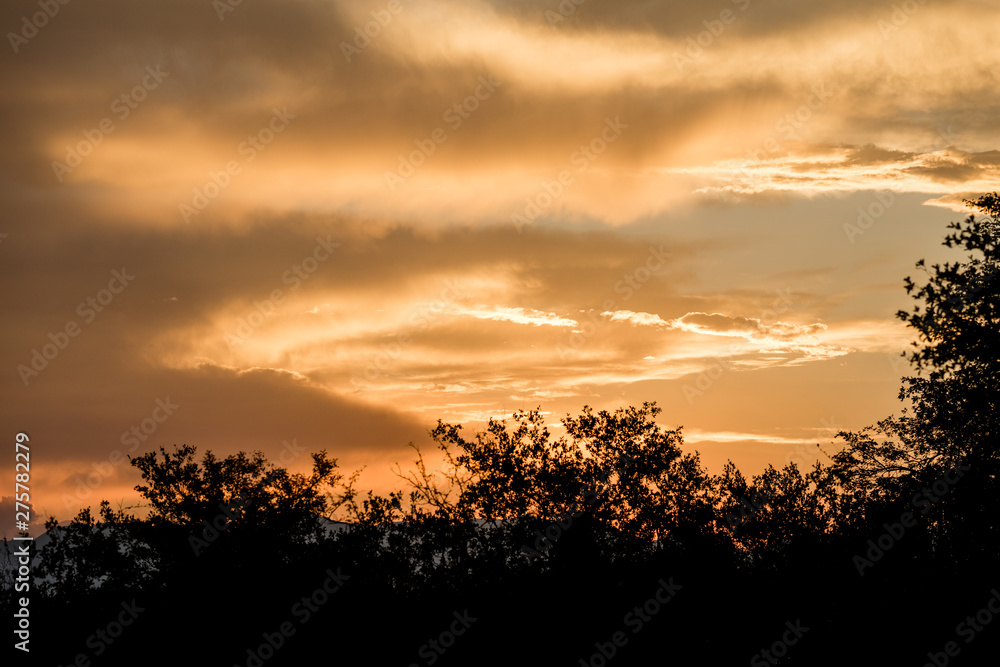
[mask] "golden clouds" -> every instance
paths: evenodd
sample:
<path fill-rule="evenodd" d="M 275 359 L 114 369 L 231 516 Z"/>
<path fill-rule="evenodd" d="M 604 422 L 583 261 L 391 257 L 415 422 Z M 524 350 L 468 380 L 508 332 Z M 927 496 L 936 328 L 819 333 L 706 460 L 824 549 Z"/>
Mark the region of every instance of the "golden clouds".
<path fill-rule="evenodd" d="M 816 385 L 816 399 L 862 411 L 893 400 L 898 372 L 883 356 L 901 349 L 907 334 L 892 323 L 901 275 L 931 245 L 965 194 L 994 187 L 998 166 L 998 51 L 993 48 L 1000 10 L 986 3 L 934 2 L 893 18 L 893 8 L 857 0 L 834 3 L 721 0 L 717 3 L 586 2 L 556 21 L 559 2 L 402 0 L 395 12 L 386 0 L 242 3 L 221 16 L 202 0 L 148 1 L 140 12 L 121 0 L 72 6 L 0 64 L 0 112 L 8 137 L 0 163 L 5 220 L 4 269 L 10 273 L 3 328 L 12 370 L 113 266 L 137 266 L 135 285 L 24 394 L 15 375 L 2 385 L 4 399 L 28 419 L 53 424 L 43 433 L 77 461 L 101 457 L 152 396 L 183 395 L 184 412 L 157 437 L 229 447 L 271 446 L 289 437 L 331 446 L 360 461 L 365 450 L 400 451 L 436 418 L 479 418 L 530 402 L 575 411 L 582 404 L 658 398 L 717 433 L 763 433 L 757 445 L 788 445 L 800 435 L 765 436 L 774 423 L 813 409 L 785 380 Z M 693 406 L 684 401 L 680 388 L 721 358 L 733 369 Z M 286 273 L 314 252 L 320 237 L 340 246 L 292 289 Z M 840 399 L 838 372 L 867 372 L 862 398 Z M 0 8 L 0 24 L 18 26 L 23 7 Z M 771 423 L 706 423 L 736 415 L 753 421 L 768 412 Z M 781 313 L 773 306 L 777 289 L 797 294 Z M 787 408 L 761 399 L 766 392 L 792 394 Z M 863 221 L 863 241 L 844 229 Z M 89 396 L 79 407 L 65 397 Z"/>
<path fill-rule="evenodd" d="M 542 6 L 443 0 L 401 3 L 395 13 L 373 2 L 299 3 L 240 7 L 220 20 L 192 4 L 156 6 L 150 23 L 111 4 L 77 24 L 52 24 L 52 40 L 28 53 L 3 75 L 24 111 L 8 96 L 9 116 L 23 138 L 11 148 L 24 165 L 16 177 L 48 190 L 59 187 L 59 175 L 86 200 L 121 217 L 167 226 L 187 221 L 179 211 L 215 188 L 213 177 L 235 162 L 238 172 L 197 218 L 200 225 L 232 224 L 255 210 L 314 210 L 413 220 L 501 222 L 535 207 L 542 221 L 599 219 L 619 225 L 695 203 L 690 193 L 706 188 L 738 193 L 860 189 L 888 175 L 871 167 L 819 164 L 817 173 L 788 174 L 804 156 L 797 148 L 856 141 L 932 155 L 933 136 L 953 126 L 962 138 L 994 138 L 990 120 L 979 112 L 996 96 L 982 81 L 997 70 L 996 54 L 974 45 L 989 35 L 990 18 L 959 3 L 923 5 L 886 35 L 879 27 L 884 10 L 847 3 L 842 11 L 751 2 L 657 8 L 625 2 L 615 13 L 589 5 L 553 25 Z M 149 66 L 171 73 L 69 173 L 51 173 L 109 113 L 108 104 L 132 90 Z M 910 189 L 981 174 L 959 171 L 954 161 L 922 174 L 915 164 L 882 186 Z M 272 108 L 287 109 L 296 119 L 253 162 L 243 147 L 267 127 Z M 578 161 L 581 150 L 600 138 L 608 117 L 629 127 L 593 160 Z M 568 169 L 573 179 L 547 207 L 536 201 Z M 74 44 L 79 61 L 55 70 L 49 58 Z M 760 164 L 748 168 L 738 161 L 768 145 Z M 478 94 L 484 77 L 497 82 L 487 100 Z M 127 52 L 129 65 L 104 66 Z M 183 21 L 204 14 L 195 31 Z M 342 43 L 359 50 L 345 58 Z M 474 108 L 453 111 L 472 98 Z M 74 100 L 71 110 L 57 100 Z"/>
<path fill-rule="evenodd" d="M 861 147 L 805 146 L 800 154 L 775 156 L 755 154 L 744 160 L 726 160 L 707 167 L 676 170 L 686 174 L 696 174 L 710 181 L 727 183 L 723 185 L 709 185 L 698 189 L 698 193 L 753 195 L 777 191 L 808 196 L 826 192 L 854 192 L 862 190 L 890 190 L 896 192 L 941 193 L 953 194 L 992 188 L 1000 176 L 1000 153 L 994 150 L 977 153 L 963 151 L 950 147 L 926 153 L 887 150 L 870 145 Z"/>

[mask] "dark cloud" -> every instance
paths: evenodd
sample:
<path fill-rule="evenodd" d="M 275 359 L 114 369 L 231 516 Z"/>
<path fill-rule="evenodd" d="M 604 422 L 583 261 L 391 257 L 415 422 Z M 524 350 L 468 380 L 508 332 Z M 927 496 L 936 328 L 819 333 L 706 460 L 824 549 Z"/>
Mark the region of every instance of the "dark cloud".
<path fill-rule="evenodd" d="M 877 13 L 870 4 L 862 0 L 850 0 L 834 5 L 796 0 L 717 0 L 707 3 L 657 2 L 647 0 L 625 0 L 618 2 L 595 0 L 576 2 L 569 0 L 545 0 L 538 2 L 523 0 L 494 0 L 491 4 L 502 15 L 512 16 L 526 24 L 534 23 L 560 30 L 586 32 L 608 31 L 639 32 L 674 38 L 692 36 L 706 29 L 705 22 L 717 21 L 724 10 L 732 13 L 726 29 L 740 34 L 743 39 L 766 37 L 778 33 L 828 27 L 831 22 L 855 19 L 860 15 Z"/>
<path fill-rule="evenodd" d="M 861 166 L 903 162 L 915 157 L 914 153 L 883 148 L 872 144 L 868 144 L 863 146 L 847 147 L 847 153 L 844 160 L 845 164 L 850 165 L 857 165 Z"/>

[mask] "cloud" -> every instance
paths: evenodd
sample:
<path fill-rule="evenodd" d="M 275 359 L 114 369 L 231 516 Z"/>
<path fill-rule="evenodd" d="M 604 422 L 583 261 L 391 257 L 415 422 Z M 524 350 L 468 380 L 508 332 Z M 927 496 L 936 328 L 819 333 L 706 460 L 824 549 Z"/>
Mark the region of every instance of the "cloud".
<path fill-rule="evenodd" d="M 813 338 L 819 333 L 828 330 L 827 324 L 818 323 L 802 325 L 781 322 L 763 323 L 760 319 L 725 315 L 718 313 L 690 312 L 683 316 L 667 321 L 662 320 L 658 315 L 628 311 L 618 311 L 614 313 L 603 313 L 610 316 L 611 321 L 626 321 L 638 326 L 651 326 L 681 330 L 686 332 L 716 336 L 739 337 L 755 341 L 775 340 L 780 341 L 791 341 L 807 338 Z"/>
<path fill-rule="evenodd" d="M 976 198 L 983 193 L 967 192 L 958 193 L 945 195 L 924 201 L 924 205 L 938 207 L 959 213 L 969 214 L 974 212 L 965 202 Z"/>
<path fill-rule="evenodd" d="M 959 194 L 972 190 L 989 191 L 1000 178 L 1000 151 L 971 152 L 950 148 L 924 153 L 897 151 L 868 145 L 860 147 L 803 146 L 798 152 L 752 160 L 724 160 L 707 167 L 676 169 L 678 173 L 697 174 L 707 180 L 725 184 L 708 185 L 697 189 L 697 193 L 714 196 L 735 194 L 745 196 L 765 195 L 775 192 L 806 195 L 834 192 L 845 193 L 863 190 L 890 190 L 896 192 L 942 193 Z"/>
<path fill-rule="evenodd" d="M 256 446 L 271 453 L 288 437 L 360 460 L 382 461 L 440 417 L 480 416 L 543 399 L 575 410 L 581 400 L 606 404 L 630 390 L 669 397 L 671 384 L 730 354 L 739 370 L 817 364 L 854 350 L 887 353 L 903 339 L 875 321 L 899 306 L 887 294 L 907 256 L 938 241 L 889 226 L 918 207 L 910 197 L 855 246 L 841 232 L 873 189 L 920 193 L 930 206 L 950 206 L 997 181 L 1000 52 L 995 49 L 996 7 L 957 1 L 925 2 L 898 32 L 884 37 L 877 26 L 893 9 L 864 0 L 696 3 L 586 2 L 553 26 L 545 11 L 559 11 L 559 0 L 409 0 L 370 43 L 348 59 L 343 49 L 385 0 L 244 1 L 222 20 L 205 0 L 148 0 L 137 13 L 129 0 L 70 5 L 0 65 L 0 112 L 9 131 L 0 161 L 5 289 L 1 389 L 4 404 L 51 445 L 48 498 L 119 446 L 122 432 L 149 416 L 155 400 L 169 395 L 183 406 L 143 446 L 187 442 L 226 453 Z M 15 371 L 70 322 L 87 325 L 27 388 Z M 137 279 L 87 324 L 76 310 L 124 266 Z M 721 313 L 765 313 L 778 287 L 802 291 L 784 322 Z M 687 62 L 678 60 L 725 6 L 738 17 Z M 133 108 L 115 104 L 143 81 L 149 66 L 170 73 Z M 38 4 L 30 0 L 0 6 L 0 23 L 15 28 Z M 320 236 L 340 245 L 330 258 L 299 277 Z M 219 190 L 186 225 L 178 206 Z M 295 116 L 279 134 L 263 133 L 277 107 Z M 673 253 L 668 264 L 652 271 L 649 250 L 662 244 Z M 391 189 L 385 175 L 417 161 L 412 175 Z M 68 162 L 70 153 L 87 153 L 60 181 L 52 162 Z M 511 218 L 533 207 L 541 212 L 518 233 Z M 124 467 L 106 488 L 127 493 L 131 479 Z M 605 130 L 616 117 L 626 127 L 611 143 Z M 274 134 L 250 160 L 245 146 Z M 942 211 L 919 210 L 929 229 Z M 239 343 L 230 342 L 246 321 L 255 323 Z M 221 187 L 229 160 L 240 169 Z M 114 131 L 94 134 L 106 117 Z M 486 96 L 483 78 L 500 84 Z"/>
<path fill-rule="evenodd" d="M 962 2 L 924 4 L 895 39 L 883 39 L 877 24 L 891 12 L 856 0 L 833 7 L 802 1 L 729 7 L 738 17 L 682 72 L 673 61 L 720 11 L 694 3 L 588 3 L 554 28 L 545 17 L 559 3 L 433 1 L 403 3 L 403 10 L 349 63 L 341 48 L 384 2 L 261 2 L 241 5 L 221 23 L 212 6 L 190 0 L 149 2 L 142 16 L 117 0 L 74 10 L 75 20 L 53 20 L 0 70 L 4 91 L 0 108 L 10 132 L 0 172 L 25 191 L 95 209 L 121 224 L 181 225 L 178 209 L 233 159 L 242 170 L 195 220 L 202 225 L 226 225 L 263 208 L 353 213 L 391 220 L 420 220 L 422 225 L 471 221 L 508 222 L 567 168 L 574 179 L 539 220 L 599 221 L 623 224 L 692 203 L 687 193 L 705 187 L 752 195 L 769 191 L 865 189 L 897 185 L 867 168 L 942 145 L 939 134 L 952 126 L 968 151 L 995 149 L 1000 93 L 987 83 L 1000 64 L 996 52 L 977 46 L 992 40 L 993 10 Z M 753 168 L 762 190 L 733 178 L 747 171 L 739 157 L 775 138 L 780 146 L 765 162 L 776 168 L 793 166 L 777 162 L 799 142 L 838 146 L 847 136 L 860 148 L 842 164 L 825 179 L 822 164 L 784 181 L 765 164 Z M 956 188 L 961 178 L 990 179 L 982 156 L 968 161 L 926 159 L 900 171 L 897 180 Z M 439 127 L 448 137 L 394 193 L 384 178 Z M 296 115 L 289 126 L 249 163 L 238 147 L 265 127 L 275 106 Z M 111 105 L 136 87 L 148 66 L 161 66 L 170 75 L 124 118 Z M 116 126 L 59 184 L 53 170 L 106 117 Z M 619 117 L 629 128 L 583 170 L 574 168 L 574 157 L 599 137 L 607 118 Z M 492 75 L 503 84 L 456 126 L 444 117 L 474 94 L 481 77 Z M 827 86 L 833 95 L 802 122 L 795 119 L 818 85 Z M 12 4 L 0 10 L 6 25 L 18 25 L 23 11 Z"/>
<path fill-rule="evenodd" d="M 470 308 L 454 306 L 448 309 L 455 314 L 496 321 L 506 321 L 520 324 L 537 326 L 574 327 L 578 325 L 577 321 L 559 316 L 554 313 L 519 307 L 505 307 L 501 306 Z"/>
<path fill-rule="evenodd" d="M 718 313 L 690 312 L 681 317 L 666 321 L 656 314 L 623 310 L 602 312 L 611 322 L 627 322 L 635 326 L 643 326 L 667 329 L 676 329 L 692 333 L 759 339 L 791 340 L 815 335 L 827 329 L 827 325 L 820 323 L 808 325 L 799 325 L 782 322 L 776 322 L 769 324 L 762 323 L 760 319 L 728 316 Z"/>
<path fill-rule="evenodd" d="M 794 445 L 816 445 L 816 438 L 791 438 L 761 433 L 746 433 L 725 431 L 721 432 L 705 431 L 697 429 L 684 429 L 684 441 L 689 444 L 708 442 L 724 443 L 739 442 L 755 442 L 769 444 Z"/>
<path fill-rule="evenodd" d="M 628 310 L 602 312 L 602 316 L 609 317 L 611 321 L 623 321 L 628 322 L 635 326 L 654 326 L 671 327 L 670 323 L 663 320 L 657 315 L 643 312 L 636 312 Z"/>
<path fill-rule="evenodd" d="M 731 317 L 716 313 L 693 312 L 673 320 L 672 325 L 686 331 L 715 335 L 731 335 L 749 337 L 761 330 L 761 324 L 759 320 L 740 317 Z"/>

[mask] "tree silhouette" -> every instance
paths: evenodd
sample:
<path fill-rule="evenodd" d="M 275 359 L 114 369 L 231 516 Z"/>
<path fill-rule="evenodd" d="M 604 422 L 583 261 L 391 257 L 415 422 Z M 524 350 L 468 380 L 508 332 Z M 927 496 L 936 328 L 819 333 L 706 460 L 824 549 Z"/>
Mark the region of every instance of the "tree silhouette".
<path fill-rule="evenodd" d="M 918 371 L 928 371 L 933 380 L 972 374 L 976 379 L 984 374 L 995 376 L 1000 367 L 996 352 L 1000 339 L 1000 220 L 1000 196 L 992 192 L 966 204 L 986 215 L 979 218 L 972 214 L 963 222 L 950 223 L 949 228 L 956 230 L 945 237 L 944 245 L 949 248 L 961 248 L 970 253 L 965 261 L 933 265 L 928 272 L 922 259 L 916 264 L 928 274 L 928 282 L 919 288 L 909 277 L 905 281 L 907 293 L 924 304 L 914 306 L 913 312 L 899 311 L 898 317 L 916 330 L 920 337 L 910 358 Z"/>
<path fill-rule="evenodd" d="M 94 517 L 89 507 L 81 510 L 67 526 L 59 527 L 53 517 L 46 522 L 48 541 L 37 572 L 43 581 L 42 590 L 51 596 L 73 601 L 82 601 L 95 591 L 110 595 L 121 594 L 125 591 L 151 584 L 162 565 L 161 556 L 147 539 L 149 527 L 121 509 L 113 510 L 107 500 L 100 502 L 98 517 Z"/>
<path fill-rule="evenodd" d="M 439 422 L 431 434 L 438 443 L 448 468 L 443 472 L 447 486 L 440 485 L 419 457 L 416 472 L 404 476 L 413 490 L 411 497 L 432 508 L 436 517 L 465 522 L 476 520 L 488 522 L 495 532 L 499 522 L 539 530 L 552 523 L 586 525 L 603 532 L 604 547 L 594 546 L 596 552 L 606 551 L 615 540 L 637 540 L 648 545 L 669 535 L 677 540 L 682 532 L 694 535 L 713 532 L 714 500 L 710 477 L 701 466 L 697 454 L 683 454 L 681 430 L 667 430 L 654 422 L 661 409 L 651 402 L 640 406 L 596 413 L 586 405 L 578 418 L 568 415 L 561 421 L 567 434 L 554 440 L 539 410 L 515 412 L 509 425 L 506 420 L 491 420 L 484 431 L 467 440 L 461 433 L 461 426 Z"/>
<path fill-rule="evenodd" d="M 164 641 L 162 629 L 182 617 L 186 627 L 208 628 L 219 639 L 199 660 L 205 664 L 249 664 L 240 647 L 258 645 L 262 635 L 288 619 L 290 605 L 334 565 L 350 573 L 351 585 L 267 664 L 307 664 L 329 654 L 331 637 L 365 647 L 369 664 L 412 664 L 415 653 L 457 609 L 474 609 L 480 624 L 434 664 L 531 664 L 574 664 L 622 627 L 623 614 L 667 578 L 683 584 L 679 596 L 617 655 L 614 665 L 653 664 L 668 658 L 715 664 L 740 664 L 775 639 L 775 628 L 796 617 L 813 629 L 794 653 L 801 665 L 916 663 L 953 636 L 957 609 L 974 613 L 999 564 L 997 386 L 1000 310 L 997 279 L 1000 200 L 994 193 L 968 203 L 988 215 L 952 224 L 944 245 L 968 251 L 966 261 L 925 268 L 927 283 L 904 282 L 918 306 L 897 315 L 919 334 L 910 359 L 919 375 L 904 378 L 900 398 L 911 403 L 902 413 L 856 433 L 841 432 L 845 445 L 830 465 L 769 467 L 748 479 L 730 462 L 719 476 L 706 472 L 697 453 L 684 453 L 682 430 L 659 426 L 657 404 L 565 415 L 562 435 L 554 437 L 541 410 L 519 411 L 467 437 L 461 425 L 439 422 L 430 433 L 442 457 L 429 463 L 418 450 L 412 470 L 396 472 L 406 486 L 385 495 L 358 489 L 358 472 L 345 479 L 325 450 L 312 455 L 312 473 L 294 475 L 258 453 L 196 458 L 195 447 L 161 448 L 131 460 L 143 479 L 144 518 L 103 501 L 96 518 L 87 507 L 67 527 L 48 521 L 49 545 L 42 551 L 43 604 L 68 627 L 96 608 L 110 614 L 121 600 L 138 595 L 150 609 L 147 624 L 130 631 L 116 657 L 102 657 L 102 664 L 131 664 L 138 648 L 159 640 L 165 660 L 180 661 L 189 647 Z M 973 648 L 962 647 L 963 658 L 989 654 L 997 642 L 979 638 Z M 868 641 L 873 625 L 882 629 L 878 648 Z M 522 646 L 542 647 L 526 659 Z"/>
<path fill-rule="evenodd" d="M 869 513 L 876 516 L 878 508 L 922 494 L 926 502 L 933 501 L 922 518 L 921 527 L 931 534 L 936 558 L 951 564 L 990 557 L 998 536 L 995 515 L 1000 455 L 997 371 L 1000 367 L 996 350 L 1000 348 L 1000 200 L 994 192 L 965 203 L 986 215 L 982 218 L 971 215 L 963 222 L 951 223 L 943 245 L 968 251 L 965 260 L 927 267 L 922 259 L 917 265 L 928 277 L 922 286 L 906 277 L 905 289 L 918 303 L 911 312 L 901 311 L 896 315 L 919 333 L 909 358 L 919 376 L 904 378 L 899 398 L 912 404 L 900 417 L 890 417 L 857 433 L 840 433 L 848 445 L 834 457 L 849 491 L 869 500 Z M 942 487 L 942 480 L 956 479 L 956 471 L 963 473 L 960 482 Z M 947 493 L 925 493 L 936 485 Z"/>

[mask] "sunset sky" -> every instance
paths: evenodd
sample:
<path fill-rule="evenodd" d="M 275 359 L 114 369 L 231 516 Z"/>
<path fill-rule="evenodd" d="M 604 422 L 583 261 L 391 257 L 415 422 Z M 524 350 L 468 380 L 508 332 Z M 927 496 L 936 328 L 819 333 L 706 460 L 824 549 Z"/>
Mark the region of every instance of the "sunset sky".
<path fill-rule="evenodd" d="M 541 408 L 555 425 L 564 414 L 657 401 L 663 426 L 684 426 L 685 441 L 715 473 L 730 458 L 749 474 L 791 460 L 808 463 L 837 430 L 863 427 L 899 411 L 899 378 L 910 371 L 897 357 L 914 337 L 893 315 L 912 304 L 902 285 L 917 260 L 953 258 L 941 245 L 947 223 L 967 215 L 961 200 L 995 189 L 1000 171 L 1000 3 L 983 0 L 907 2 L 717 0 L 713 2 L 401 0 L 101 1 L 37 2 L 14 0 L 0 8 L 3 150 L 0 154 L 0 263 L 3 273 L 2 423 L 9 442 L 19 430 L 31 434 L 32 498 L 37 516 L 66 519 L 103 498 L 136 502 L 137 473 L 120 457 L 185 443 L 222 455 L 255 449 L 304 472 L 312 450 L 327 449 L 347 472 L 367 465 L 363 482 L 383 491 L 396 484 L 389 466 L 412 461 L 411 441 L 433 456 L 427 432 L 439 418 L 475 430 L 518 409 Z"/>

